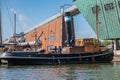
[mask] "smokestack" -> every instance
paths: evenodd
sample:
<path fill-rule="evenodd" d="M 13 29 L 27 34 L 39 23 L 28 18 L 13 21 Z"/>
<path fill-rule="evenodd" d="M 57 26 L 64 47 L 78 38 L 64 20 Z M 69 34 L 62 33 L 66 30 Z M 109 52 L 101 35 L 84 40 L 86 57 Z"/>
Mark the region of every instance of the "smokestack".
<path fill-rule="evenodd" d="M 64 42 L 68 45 L 67 46 L 71 47 L 75 45 L 75 41 L 74 30 L 73 21 L 73 17 L 70 12 L 65 12 L 64 21 L 65 21 L 66 35 L 66 39 L 68 39 Z"/>

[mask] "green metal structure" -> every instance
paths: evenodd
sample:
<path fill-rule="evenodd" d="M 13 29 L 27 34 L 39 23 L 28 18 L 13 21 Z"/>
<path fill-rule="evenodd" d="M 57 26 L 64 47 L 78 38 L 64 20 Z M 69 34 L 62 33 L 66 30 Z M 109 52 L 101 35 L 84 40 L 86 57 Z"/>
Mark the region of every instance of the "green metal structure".
<path fill-rule="evenodd" d="M 120 38 L 120 0 L 73 0 L 75 4 L 80 11 L 83 15 L 86 20 L 87 20 L 89 24 L 96 33 L 96 5 L 97 5 L 99 10 L 98 11 L 98 20 L 99 18 L 98 27 L 99 25 L 98 30 L 98 34 L 100 39 L 108 39 L 119 40 Z"/>

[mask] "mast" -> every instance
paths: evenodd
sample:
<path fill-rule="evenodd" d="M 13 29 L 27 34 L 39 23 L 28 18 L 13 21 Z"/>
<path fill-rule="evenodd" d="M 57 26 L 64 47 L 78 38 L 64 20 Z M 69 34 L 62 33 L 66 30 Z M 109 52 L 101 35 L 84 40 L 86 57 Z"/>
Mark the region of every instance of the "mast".
<path fill-rule="evenodd" d="M 14 36 L 16 33 L 16 13 L 14 13 Z"/>
<path fill-rule="evenodd" d="M 99 14 L 99 6 L 97 4 L 97 0 L 96 1 L 96 7 L 95 5 L 96 9 L 96 32 L 97 38 L 98 50 L 100 50 L 99 43 L 99 34 L 98 30 L 99 24 L 98 26 L 99 20 L 98 16 Z"/>
<path fill-rule="evenodd" d="M 1 0 L 0 1 L 0 47 L 2 44 L 2 23 L 1 10 Z"/>
<path fill-rule="evenodd" d="M 14 39 L 14 43 L 16 43 L 16 13 L 14 13 L 14 34 L 13 35 Z"/>

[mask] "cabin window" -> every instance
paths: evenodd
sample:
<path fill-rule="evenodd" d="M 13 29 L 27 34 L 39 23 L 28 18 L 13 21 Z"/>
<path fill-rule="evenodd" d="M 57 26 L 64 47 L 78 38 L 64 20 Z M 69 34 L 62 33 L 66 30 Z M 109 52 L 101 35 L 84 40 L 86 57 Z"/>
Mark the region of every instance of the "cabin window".
<path fill-rule="evenodd" d="M 92 13 L 95 14 L 96 12 L 96 6 L 94 7 L 92 7 Z M 98 11 L 100 11 L 100 6 L 97 5 Z"/>
<path fill-rule="evenodd" d="M 110 4 L 106 4 L 104 5 L 105 11 L 114 9 L 114 7 L 113 3 L 108 3 Z"/>
<path fill-rule="evenodd" d="M 120 1 L 118 1 L 119 9 L 120 7 Z"/>

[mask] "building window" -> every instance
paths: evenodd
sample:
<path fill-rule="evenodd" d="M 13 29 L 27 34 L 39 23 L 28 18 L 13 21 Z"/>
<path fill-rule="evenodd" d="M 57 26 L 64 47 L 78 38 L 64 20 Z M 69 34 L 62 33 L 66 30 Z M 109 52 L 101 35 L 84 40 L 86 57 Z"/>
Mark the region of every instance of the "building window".
<path fill-rule="evenodd" d="M 73 2 L 75 1 L 77 0 L 73 0 Z"/>
<path fill-rule="evenodd" d="M 120 1 L 118 1 L 119 9 L 120 7 Z"/>
<path fill-rule="evenodd" d="M 56 41 L 56 35 L 50 35 L 52 36 L 48 36 L 48 41 Z"/>
<path fill-rule="evenodd" d="M 93 14 L 97 13 L 96 12 L 96 6 L 91 8 L 93 9 L 92 10 Z M 99 12 L 100 10 L 100 6 L 97 6 L 98 10 Z"/>
<path fill-rule="evenodd" d="M 114 8 L 114 7 L 113 3 L 108 3 L 110 4 L 105 4 L 104 7 L 106 11 L 109 10 L 115 9 Z"/>

